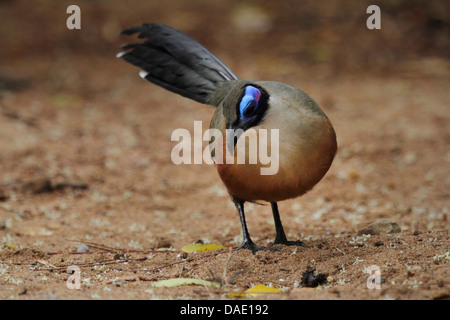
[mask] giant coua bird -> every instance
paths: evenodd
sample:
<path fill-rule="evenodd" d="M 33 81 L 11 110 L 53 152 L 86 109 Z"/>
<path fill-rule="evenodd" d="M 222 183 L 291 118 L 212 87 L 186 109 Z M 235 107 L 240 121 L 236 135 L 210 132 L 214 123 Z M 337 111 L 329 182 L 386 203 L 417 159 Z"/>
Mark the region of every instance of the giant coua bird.
<path fill-rule="evenodd" d="M 187 98 L 216 107 L 211 123 L 210 128 L 219 130 L 226 139 L 212 139 L 213 151 L 223 151 L 222 155 L 235 156 L 240 140 L 252 135 L 262 139 L 260 135 L 261 129 L 278 130 L 277 151 L 277 171 L 273 174 L 261 174 L 261 169 L 267 165 L 259 159 L 254 163 L 243 162 L 217 161 L 217 155 L 213 154 L 219 176 L 225 185 L 238 211 L 243 231 L 243 242 L 237 249 L 249 249 L 254 253 L 258 250 L 280 250 L 276 247 L 268 248 L 256 245 L 251 239 L 246 223 L 244 211 L 244 203 L 265 201 L 271 204 L 276 232 L 274 244 L 307 246 L 301 241 L 288 241 L 279 214 L 277 202 L 303 195 L 321 180 L 331 165 L 337 149 L 336 135 L 332 125 L 325 114 L 311 97 L 302 91 L 280 82 L 242 80 L 229 69 L 225 64 L 198 42 L 180 31 L 162 24 L 144 24 L 122 31 L 123 35 L 139 34 L 143 42 L 124 45 L 117 56 L 141 69 L 139 75 L 146 80 Z M 266 141 L 266 148 L 274 147 L 275 141 Z M 227 134 L 228 130 L 235 130 L 241 134 Z"/>

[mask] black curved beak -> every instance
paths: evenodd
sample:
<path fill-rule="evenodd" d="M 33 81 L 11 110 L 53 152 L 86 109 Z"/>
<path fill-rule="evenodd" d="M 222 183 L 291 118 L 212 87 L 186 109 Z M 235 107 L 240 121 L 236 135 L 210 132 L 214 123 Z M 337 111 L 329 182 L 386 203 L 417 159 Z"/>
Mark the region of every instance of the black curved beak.
<path fill-rule="evenodd" d="M 239 122 L 240 123 L 238 123 L 234 125 L 229 125 L 228 129 L 226 131 L 226 140 L 227 148 L 229 152 L 234 157 L 234 153 L 237 142 L 239 138 L 244 132 L 244 124 Z"/>

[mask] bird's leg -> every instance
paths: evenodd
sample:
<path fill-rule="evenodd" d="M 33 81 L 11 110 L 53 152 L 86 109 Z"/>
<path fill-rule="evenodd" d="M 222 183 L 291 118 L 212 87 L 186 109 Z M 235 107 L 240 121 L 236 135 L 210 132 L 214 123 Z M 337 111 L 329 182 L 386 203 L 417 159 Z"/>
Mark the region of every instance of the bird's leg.
<path fill-rule="evenodd" d="M 281 244 L 290 246 L 294 246 L 292 245 L 307 247 L 305 243 L 299 240 L 297 241 L 291 241 L 287 240 L 282 223 L 280 217 L 277 204 L 276 202 L 271 202 L 272 211 L 276 230 L 276 235 L 275 239 L 274 244 Z"/>
<path fill-rule="evenodd" d="M 247 249 L 251 250 L 251 251 L 254 255 L 257 250 L 269 251 L 267 250 L 276 251 L 280 251 L 280 249 L 276 248 L 268 248 L 261 246 L 256 245 L 251 239 L 248 230 L 245 218 L 244 209 L 244 202 L 239 200 L 234 200 L 235 205 L 238 211 L 242 227 L 243 235 L 243 242 L 237 249 L 236 247 L 236 251 L 244 248 Z"/>

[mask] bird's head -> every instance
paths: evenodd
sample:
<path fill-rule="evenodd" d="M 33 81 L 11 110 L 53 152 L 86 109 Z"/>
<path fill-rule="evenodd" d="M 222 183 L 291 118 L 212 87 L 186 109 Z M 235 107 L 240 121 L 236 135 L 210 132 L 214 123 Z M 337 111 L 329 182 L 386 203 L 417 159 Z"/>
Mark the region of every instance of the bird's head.
<path fill-rule="evenodd" d="M 229 152 L 233 154 L 237 142 L 240 136 L 248 129 L 256 126 L 262 122 L 269 107 L 269 94 L 261 86 L 250 83 L 246 83 L 245 85 L 238 87 L 236 91 L 227 96 L 224 101 L 224 115 L 226 119 L 226 129 L 233 134 L 227 134 L 227 147 Z"/>

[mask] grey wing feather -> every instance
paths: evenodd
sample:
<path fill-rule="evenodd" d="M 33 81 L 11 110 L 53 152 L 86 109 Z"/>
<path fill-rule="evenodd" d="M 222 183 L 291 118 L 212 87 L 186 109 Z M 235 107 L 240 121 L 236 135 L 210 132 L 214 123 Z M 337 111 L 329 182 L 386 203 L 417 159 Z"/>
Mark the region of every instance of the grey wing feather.
<path fill-rule="evenodd" d="M 147 73 L 141 74 L 145 79 L 173 92 L 202 103 L 208 103 L 208 97 L 223 82 L 239 79 L 224 63 L 199 43 L 180 31 L 161 24 L 143 24 L 143 25 L 124 30 L 121 34 L 128 35 L 139 33 L 139 37 L 147 40 L 141 43 L 128 44 L 122 47 L 123 52 L 117 56 L 128 62 L 139 67 Z"/>

